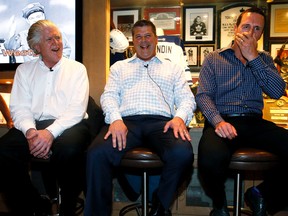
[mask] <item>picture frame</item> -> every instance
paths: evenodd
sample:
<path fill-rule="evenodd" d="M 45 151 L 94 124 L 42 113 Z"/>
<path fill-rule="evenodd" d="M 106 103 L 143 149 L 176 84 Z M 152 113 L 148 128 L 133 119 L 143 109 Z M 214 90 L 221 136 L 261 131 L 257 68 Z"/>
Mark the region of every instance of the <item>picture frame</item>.
<path fill-rule="evenodd" d="M 184 43 L 214 43 L 215 41 L 215 6 L 210 6 L 202 7 L 200 6 L 196 7 L 192 7 L 188 6 L 190 7 L 184 7 L 183 10 L 183 37 Z M 198 23 L 196 23 L 197 21 L 198 19 Z"/>
<path fill-rule="evenodd" d="M 288 15 L 287 17 L 288 11 L 288 3 L 271 3 L 270 5 L 269 3 L 270 25 L 270 29 L 269 33 L 270 33 L 269 37 L 272 38 L 283 38 L 288 37 L 288 24 L 287 26 L 288 20 Z"/>
<path fill-rule="evenodd" d="M 218 39 L 218 48 L 226 47 L 231 43 L 234 38 L 234 27 L 237 19 L 241 12 L 253 6 L 253 4 L 246 3 L 238 3 L 236 4 L 230 5 L 226 7 L 225 7 L 220 11 L 218 15 L 219 15 L 218 20 L 219 20 L 218 24 L 218 28 L 220 33 Z"/>
<path fill-rule="evenodd" d="M 10 39 L 11 35 L 15 35 L 22 34 L 29 29 L 30 26 L 25 19 L 22 11 L 31 1 L 26 0 L 20 1 L 15 5 L 15 1 L 5 0 L 0 0 L 0 4 L 3 8 L 0 12 L 1 17 L 0 26 L 1 24 L 0 33 L 0 72 L 15 71 L 18 65 L 26 61 L 25 57 L 29 52 L 29 55 L 33 56 L 29 49 L 21 45 L 18 49 L 7 48 L 5 45 Z M 58 26 L 63 35 L 63 39 L 67 39 L 71 49 L 69 56 L 69 58 L 82 62 L 82 24 L 83 6 L 81 0 L 75 0 L 60 2 L 55 2 L 43 0 L 39 0 L 36 2 L 44 7 L 45 18 L 50 20 Z M 13 61 L 10 59 L 13 54 L 15 57 Z M 64 10 L 67 13 L 63 13 Z"/>
<path fill-rule="evenodd" d="M 202 66 L 204 60 L 207 55 L 211 52 L 215 50 L 215 46 L 213 45 L 206 45 L 204 46 L 200 46 L 199 61 L 200 66 Z"/>
<path fill-rule="evenodd" d="M 278 61 L 276 60 L 275 62 L 275 60 L 278 54 L 279 55 L 278 57 L 285 65 L 285 61 L 287 65 L 288 68 L 288 45 L 284 43 L 279 43 L 281 42 L 273 43 L 274 42 L 270 43 L 270 53 L 275 63 L 277 69 L 280 73 L 281 68 L 279 64 L 276 63 Z M 282 52 L 280 56 L 279 54 L 280 50 L 283 46 L 284 48 Z"/>
<path fill-rule="evenodd" d="M 115 27 L 121 31 L 127 38 L 131 43 L 132 39 L 132 28 L 134 23 L 140 19 L 140 14 L 141 10 L 140 8 L 134 9 L 118 9 L 112 10 L 112 16 Z"/>
<path fill-rule="evenodd" d="M 186 55 L 188 66 L 198 66 L 198 46 L 189 45 L 185 45 L 184 47 Z"/>
<path fill-rule="evenodd" d="M 144 11 L 144 18 L 149 20 L 153 22 L 157 29 L 158 28 L 163 29 L 164 33 L 164 35 L 181 35 L 181 9 L 182 8 L 178 7 L 156 8 L 158 7 L 154 8 L 145 8 Z"/>

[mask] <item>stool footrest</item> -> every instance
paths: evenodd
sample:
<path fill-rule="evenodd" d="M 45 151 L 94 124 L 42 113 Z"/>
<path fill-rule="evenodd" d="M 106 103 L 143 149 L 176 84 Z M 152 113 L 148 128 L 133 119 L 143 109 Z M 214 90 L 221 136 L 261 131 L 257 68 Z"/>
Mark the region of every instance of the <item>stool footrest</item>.
<path fill-rule="evenodd" d="M 248 208 L 241 208 L 241 216 L 242 214 L 252 216 L 253 214 L 253 212 Z M 233 211 L 233 213 L 235 209 L 234 206 L 228 206 L 228 210 L 231 211 Z"/>
<path fill-rule="evenodd" d="M 138 216 L 142 216 L 142 204 L 140 203 L 134 203 L 129 205 L 128 205 L 122 208 L 119 213 L 119 216 L 125 216 L 128 212 L 135 211 L 136 211 Z M 151 204 L 149 202 L 148 207 L 151 208 Z"/>

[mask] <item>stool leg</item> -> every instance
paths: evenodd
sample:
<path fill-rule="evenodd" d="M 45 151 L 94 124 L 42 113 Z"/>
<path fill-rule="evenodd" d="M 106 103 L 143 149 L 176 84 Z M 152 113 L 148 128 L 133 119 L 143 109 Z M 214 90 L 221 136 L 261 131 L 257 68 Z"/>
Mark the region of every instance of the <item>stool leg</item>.
<path fill-rule="evenodd" d="M 147 216 L 148 214 L 148 182 L 147 173 L 145 170 L 143 173 L 143 185 L 142 200 L 142 216 Z"/>
<path fill-rule="evenodd" d="M 241 171 L 238 171 L 236 177 L 234 185 L 234 191 L 236 191 L 236 195 L 234 192 L 234 216 L 241 216 L 241 206 L 242 190 L 242 178 L 240 172 Z"/>

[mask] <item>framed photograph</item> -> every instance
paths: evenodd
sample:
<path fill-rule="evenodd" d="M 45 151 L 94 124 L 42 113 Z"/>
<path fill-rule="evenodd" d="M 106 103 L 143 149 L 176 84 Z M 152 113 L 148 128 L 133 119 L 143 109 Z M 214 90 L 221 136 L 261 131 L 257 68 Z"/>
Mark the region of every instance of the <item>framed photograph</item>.
<path fill-rule="evenodd" d="M 215 33 L 215 6 L 208 6 L 206 7 L 184 7 L 183 20 L 184 20 L 183 25 L 183 33 L 184 43 L 189 43 L 193 42 L 198 43 L 214 43 Z"/>
<path fill-rule="evenodd" d="M 66 57 L 80 61 L 82 61 L 82 0 L 60 1 L 56 1 L 38 0 L 32 3 L 28 0 L 18 1 L 17 2 L 9 0 L 0 0 L 1 9 L 0 12 L 1 19 L 0 24 L 0 71 L 11 71 L 15 70 L 19 64 L 37 57 L 29 47 L 26 40 L 29 27 L 34 23 L 28 21 L 30 20 L 49 19 L 57 25 L 62 33 L 64 48 L 63 53 Z M 35 11 L 40 13 L 32 13 Z"/>
<path fill-rule="evenodd" d="M 156 28 L 160 28 L 164 30 L 164 35 L 179 35 L 181 34 L 180 25 L 180 16 L 181 8 L 179 7 L 168 7 L 166 8 L 145 8 L 144 11 L 144 18 L 149 20 L 153 22 L 156 27 Z"/>
<path fill-rule="evenodd" d="M 270 46 L 270 53 L 273 59 L 274 59 L 275 65 L 277 68 L 280 73 L 281 68 L 280 64 L 282 67 L 288 69 L 288 45 L 284 43 L 271 43 Z M 282 51 L 281 49 L 282 47 Z"/>
<path fill-rule="evenodd" d="M 185 51 L 187 59 L 188 65 L 189 66 L 198 66 L 198 46 L 185 45 Z"/>
<path fill-rule="evenodd" d="M 218 22 L 218 28 L 220 32 L 220 36 L 218 38 L 218 48 L 220 48 L 228 46 L 234 38 L 234 27 L 237 19 L 240 14 L 240 13 L 249 8 L 253 5 L 249 4 L 233 4 L 233 5 L 226 7 L 222 10 L 221 10 L 219 14 L 219 18 L 220 22 Z"/>
<path fill-rule="evenodd" d="M 200 46 L 200 56 L 199 63 L 200 61 L 200 65 L 201 67 L 205 58 L 210 52 L 214 51 L 214 47 L 215 49 L 214 45 L 208 45 L 204 46 Z"/>
<path fill-rule="evenodd" d="M 270 24 L 270 37 L 273 38 L 288 37 L 288 24 L 287 26 L 288 20 L 288 15 L 287 17 L 288 11 L 288 3 L 276 3 L 274 4 L 269 4 Z"/>
<path fill-rule="evenodd" d="M 112 14 L 113 20 L 115 27 L 121 31 L 127 37 L 130 42 L 132 41 L 132 33 L 131 31 L 134 23 L 140 19 L 140 9 L 123 9 L 119 10 L 112 10 Z"/>

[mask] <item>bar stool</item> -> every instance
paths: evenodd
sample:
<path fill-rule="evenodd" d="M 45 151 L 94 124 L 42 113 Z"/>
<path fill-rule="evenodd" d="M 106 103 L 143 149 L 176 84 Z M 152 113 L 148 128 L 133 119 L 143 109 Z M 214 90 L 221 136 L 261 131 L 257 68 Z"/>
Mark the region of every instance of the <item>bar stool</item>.
<path fill-rule="evenodd" d="M 121 167 L 124 168 L 130 168 L 134 170 L 141 171 L 142 175 L 142 184 L 141 203 L 134 203 L 126 206 L 121 209 L 119 213 L 119 216 L 123 216 L 127 213 L 132 211 L 136 211 L 138 216 L 146 216 L 148 213 L 149 204 L 148 203 L 148 176 L 150 172 L 162 168 L 163 164 L 163 163 L 157 154 L 150 149 L 141 147 L 127 151 L 129 152 L 126 152 L 121 161 Z"/>
<path fill-rule="evenodd" d="M 234 184 L 234 206 L 228 208 L 233 211 L 233 216 L 240 216 L 241 212 L 250 216 L 252 212 L 248 209 L 244 208 L 241 209 L 242 187 L 242 173 L 246 171 L 263 171 L 271 169 L 278 164 L 278 157 L 271 153 L 262 150 L 251 148 L 244 148 L 236 151 L 232 156 L 229 168 L 236 172 L 236 176 Z"/>
<path fill-rule="evenodd" d="M 51 202 L 51 214 L 47 215 L 49 216 L 59 216 L 61 201 L 61 189 L 59 186 L 58 182 L 55 177 L 52 173 L 47 173 L 45 169 L 45 166 L 47 166 L 50 159 L 46 159 L 37 158 L 33 157 L 30 164 L 31 172 L 31 178 L 32 182 L 38 190 L 40 192 L 41 196 L 47 196 L 50 198 Z M 78 197 L 77 201 L 77 205 L 75 211 L 75 215 L 80 215 L 84 210 L 84 201 L 85 200 L 80 197 Z M 43 177 L 43 174 L 47 174 L 45 175 Z"/>
<path fill-rule="evenodd" d="M 46 166 L 48 165 L 49 159 L 45 160 L 46 159 L 36 158 L 32 157 L 30 165 L 31 173 L 31 178 L 32 182 L 38 190 L 42 197 L 43 196 L 47 196 L 50 198 L 51 202 L 51 207 L 52 207 L 50 216 L 58 216 L 61 202 L 60 188 L 56 179 L 53 175 L 47 173 Z"/>

